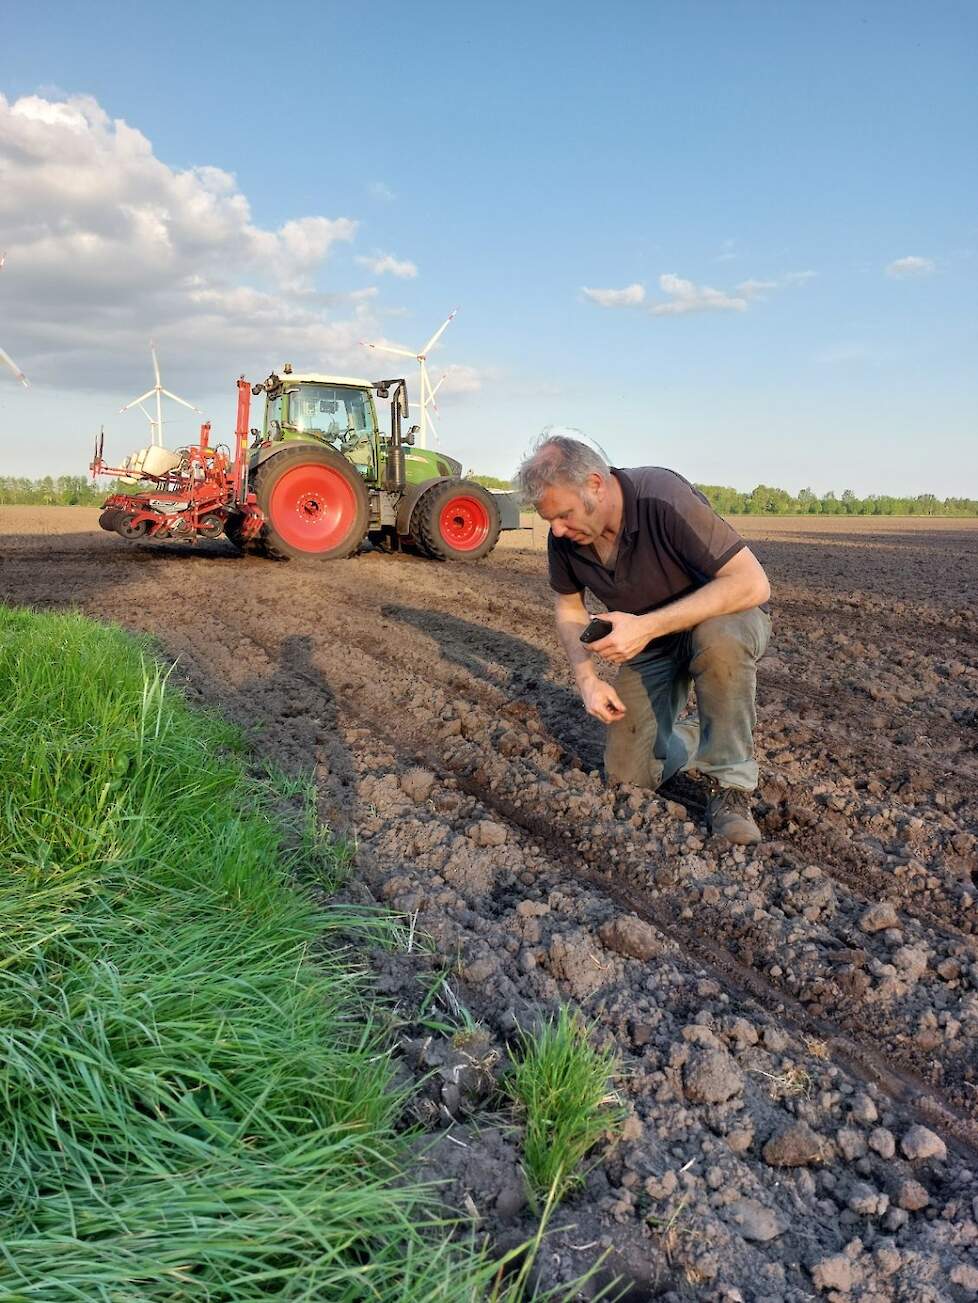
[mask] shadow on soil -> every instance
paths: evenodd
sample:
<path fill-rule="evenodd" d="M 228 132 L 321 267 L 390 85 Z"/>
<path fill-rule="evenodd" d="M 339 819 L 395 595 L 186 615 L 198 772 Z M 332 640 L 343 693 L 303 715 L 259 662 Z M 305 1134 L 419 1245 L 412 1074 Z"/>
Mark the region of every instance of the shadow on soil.
<path fill-rule="evenodd" d="M 545 652 L 517 636 L 434 610 L 386 603 L 381 609 L 381 615 L 410 625 L 436 641 L 443 659 L 503 691 L 515 702 L 519 701 L 536 711 L 547 732 L 585 768 L 589 769 L 601 766 L 603 749 L 603 726 L 586 715 L 577 693 L 551 679 L 552 660 Z"/>
<path fill-rule="evenodd" d="M 318 789 L 318 810 L 321 820 L 339 835 L 348 831 L 355 773 L 352 759 L 343 740 L 335 694 L 325 676 L 312 662 L 313 638 L 298 634 L 285 637 L 277 648 L 278 661 L 272 673 L 257 676 L 230 690 L 225 680 L 214 677 L 199 661 L 188 667 L 184 656 L 175 657 L 191 692 L 198 691 L 206 705 L 218 704 L 222 714 L 244 731 L 257 753 L 288 779 Z M 158 639 L 166 659 L 175 659 L 163 632 Z"/>

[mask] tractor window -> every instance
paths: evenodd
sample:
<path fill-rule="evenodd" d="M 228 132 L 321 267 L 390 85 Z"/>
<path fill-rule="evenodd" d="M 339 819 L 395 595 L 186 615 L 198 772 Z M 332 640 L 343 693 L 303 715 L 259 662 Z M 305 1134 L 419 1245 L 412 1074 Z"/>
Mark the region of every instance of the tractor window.
<path fill-rule="evenodd" d="M 280 424 L 282 407 L 282 396 L 278 395 L 274 398 L 267 398 L 265 408 L 265 424 L 264 433 L 266 438 L 279 438 L 281 434 Z"/>
<path fill-rule="evenodd" d="M 343 443 L 353 442 L 372 433 L 373 427 L 372 405 L 368 394 L 361 390 L 343 387 L 329 387 L 321 385 L 302 385 L 290 394 L 289 409 L 290 423 L 298 432 L 315 434 Z"/>

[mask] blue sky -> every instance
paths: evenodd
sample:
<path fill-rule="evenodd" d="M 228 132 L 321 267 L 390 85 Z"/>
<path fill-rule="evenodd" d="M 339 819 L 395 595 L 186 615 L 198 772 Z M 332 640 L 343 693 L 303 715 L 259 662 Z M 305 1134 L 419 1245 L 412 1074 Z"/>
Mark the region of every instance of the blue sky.
<path fill-rule="evenodd" d="M 7 0 L 0 62 L 0 226 L 0 341 L 33 380 L 28 392 L 0 373 L 0 471 L 29 474 L 81 469 L 96 424 L 121 453 L 143 441 L 144 422 L 117 409 L 149 383 L 147 338 L 158 338 L 166 383 L 230 427 L 235 374 L 261 375 L 288 356 L 298 365 L 365 375 L 388 369 L 357 345 L 361 336 L 419 345 L 456 304 L 461 308 L 431 364 L 454 367 L 441 402 L 441 445 L 478 470 L 508 474 L 534 435 L 550 422 L 584 428 L 621 464 L 668 464 L 700 482 L 978 495 L 978 384 L 975 365 L 978 219 L 974 136 L 978 113 L 978 9 L 970 3 L 629 3 L 288 5 L 33 5 Z M 167 441 L 187 439 L 193 423 L 174 420 Z"/>

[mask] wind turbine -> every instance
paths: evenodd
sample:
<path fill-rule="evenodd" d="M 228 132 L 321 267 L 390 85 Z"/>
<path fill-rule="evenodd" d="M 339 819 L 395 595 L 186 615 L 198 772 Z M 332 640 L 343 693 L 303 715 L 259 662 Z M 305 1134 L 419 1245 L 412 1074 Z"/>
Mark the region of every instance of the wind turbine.
<path fill-rule="evenodd" d="M 150 422 L 151 432 L 151 443 L 155 446 L 162 446 L 162 395 L 181 404 L 193 412 L 200 414 L 200 409 L 162 386 L 159 365 L 154 342 L 150 341 L 150 347 L 156 382 L 154 386 L 137 398 L 132 400 L 120 409 L 121 414 L 138 406 Z M 143 405 L 143 401 L 155 395 L 156 402 L 156 416 L 155 420 Z"/>
<path fill-rule="evenodd" d="M 415 358 L 420 365 L 420 427 L 417 442 L 419 447 L 423 448 L 427 447 L 427 435 L 429 427 L 437 440 L 437 431 L 429 410 L 429 406 L 437 410 L 434 395 L 446 378 L 444 374 L 434 387 L 430 383 L 426 362 L 427 356 L 458 312 L 456 307 L 418 353 L 381 342 L 360 341 L 364 346 L 374 350 L 402 356 Z"/>
<path fill-rule="evenodd" d="M 27 378 L 6 351 L 0 346 L 0 360 L 10 368 L 14 375 L 22 384 L 25 388 L 29 388 L 30 384 Z M 6 253 L 0 253 L 0 271 L 5 266 Z"/>

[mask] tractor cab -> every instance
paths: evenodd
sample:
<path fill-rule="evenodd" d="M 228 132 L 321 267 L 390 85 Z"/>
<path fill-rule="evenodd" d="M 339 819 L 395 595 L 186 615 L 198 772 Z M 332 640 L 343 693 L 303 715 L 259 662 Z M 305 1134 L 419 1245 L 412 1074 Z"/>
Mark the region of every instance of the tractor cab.
<path fill-rule="evenodd" d="M 395 489 L 426 481 L 432 477 L 460 475 L 461 465 L 452 458 L 413 446 L 416 427 L 407 427 L 408 405 L 406 382 L 401 378 L 372 382 L 364 379 L 311 373 L 295 373 L 287 362 L 280 373 L 272 372 L 263 384 L 253 386 L 253 393 L 265 392 L 265 408 L 261 430 L 254 431 L 251 466 L 256 467 L 285 443 L 318 443 L 331 448 L 353 464 L 369 484 Z M 389 412 L 378 418 L 377 398 Z"/>
<path fill-rule="evenodd" d="M 351 378 L 289 372 L 281 376 L 272 373 L 262 386 L 266 395 L 262 429 L 256 437 L 256 447 L 278 444 L 283 441 L 321 442 L 348 457 L 359 448 L 361 456 L 350 459 L 367 463 L 375 460 L 370 456 L 378 442 L 379 430 L 371 386 L 368 382 Z"/>

